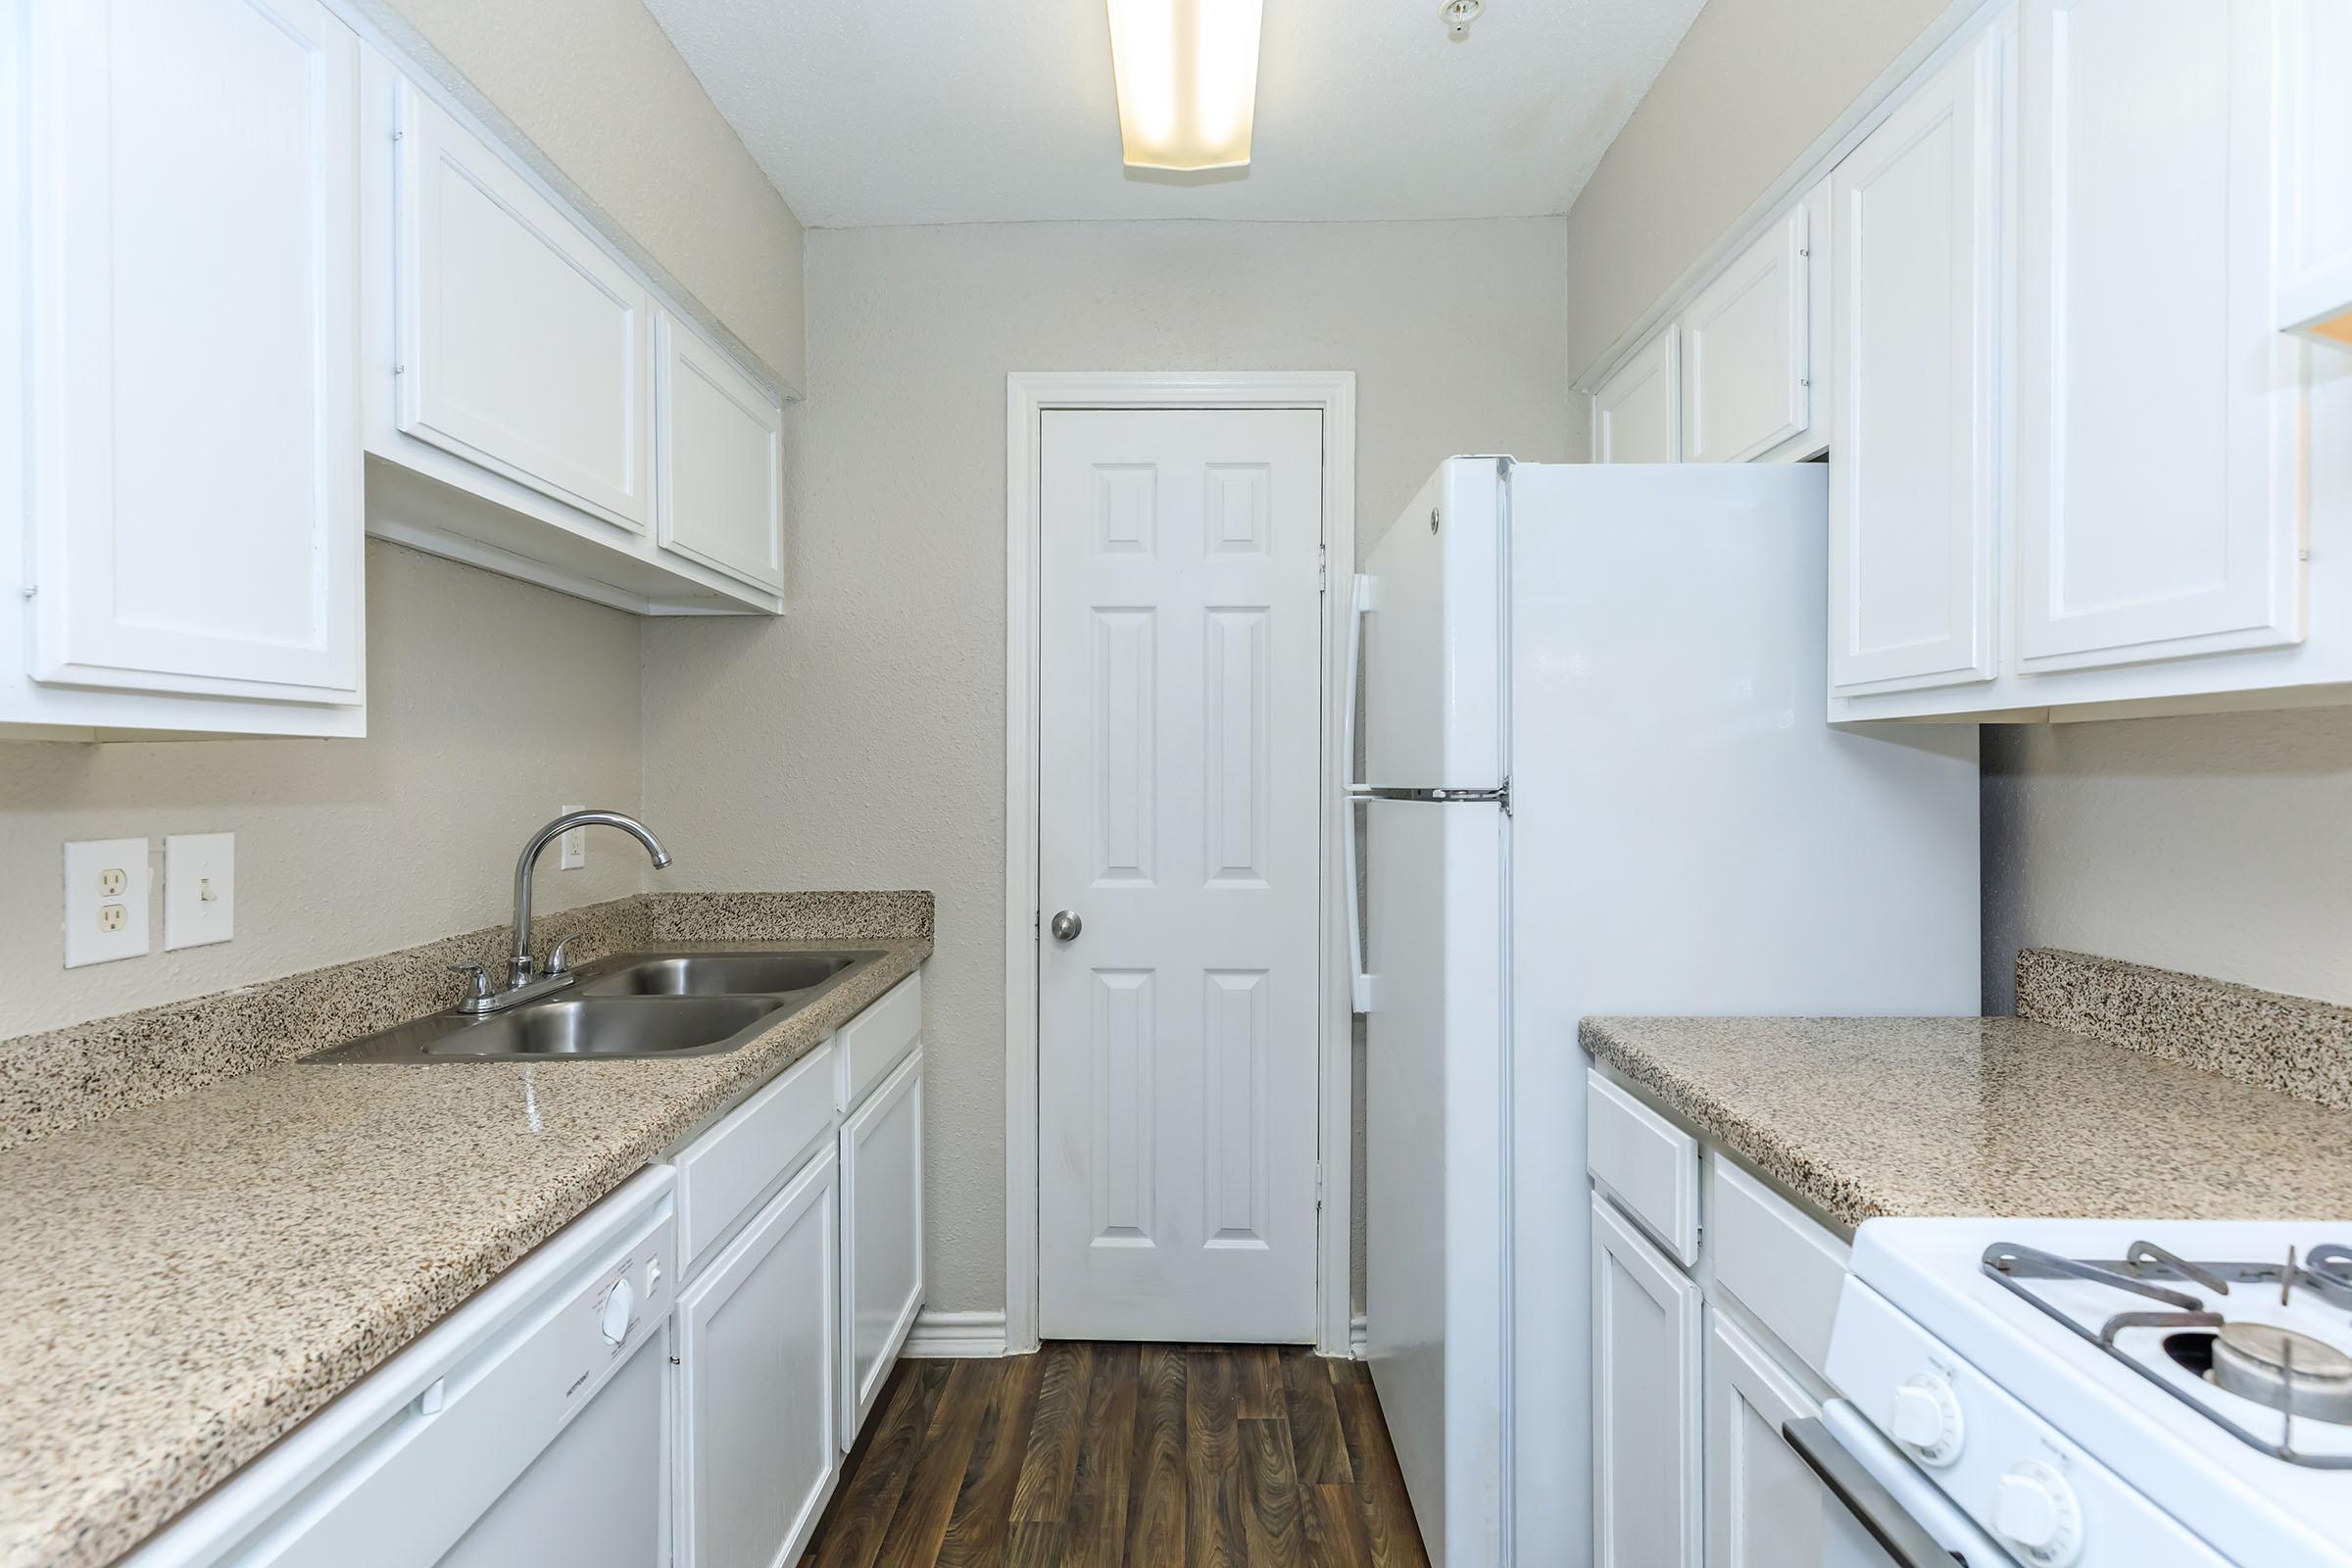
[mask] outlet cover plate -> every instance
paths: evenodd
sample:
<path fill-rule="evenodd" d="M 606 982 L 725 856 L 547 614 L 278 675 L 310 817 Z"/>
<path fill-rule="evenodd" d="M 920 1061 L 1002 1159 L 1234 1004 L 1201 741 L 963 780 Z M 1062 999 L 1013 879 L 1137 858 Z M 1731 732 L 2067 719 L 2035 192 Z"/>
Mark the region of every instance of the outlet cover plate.
<path fill-rule="evenodd" d="M 564 870 L 584 868 L 587 859 L 586 831 L 585 827 L 574 827 L 562 834 L 559 841 L 559 869 Z M 559 808 L 564 814 L 586 809 L 585 805 L 565 804 Z"/>
<path fill-rule="evenodd" d="M 168 835 L 165 840 L 164 947 L 169 951 L 231 941 L 234 933 L 234 834 L 228 833 Z"/>
<path fill-rule="evenodd" d="M 149 846 L 144 837 L 113 840 L 70 842 L 64 846 L 65 889 L 64 967 L 71 968 L 145 956 L 151 951 Z"/>

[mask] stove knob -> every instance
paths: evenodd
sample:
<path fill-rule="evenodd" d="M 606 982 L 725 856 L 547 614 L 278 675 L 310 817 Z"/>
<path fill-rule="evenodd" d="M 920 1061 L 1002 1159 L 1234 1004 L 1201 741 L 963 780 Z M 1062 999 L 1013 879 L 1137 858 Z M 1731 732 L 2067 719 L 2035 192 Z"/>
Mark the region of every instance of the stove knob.
<path fill-rule="evenodd" d="M 2012 1467 L 1999 1480 L 1993 1514 L 1993 1528 L 2037 1568 L 2061 1568 L 2079 1557 L 2082 1543 L 2082 1524 L 2080 1504 L 2070 1484 L 2055 1468 L 2041 1461 L 2026 1461 Z"/>
<path fill-rule="evenodd" d="M 1889 1432 L 1928 1464 L 1939 1466 L 1953 1462 L 1960 1453 L 1964 1433 L 1961 1411 L 1953 1391 L 1943 1379 L 1932 1373 L 1917 1373 L 1897 1389 L 1888 1423 Z"/>
<path fill-rule="evenodd" d="M 601 1322 L 603 1336 L 610 1344 L 618 1345 L 624 1341 L 628 1333 L 634 1301 L 634 1291 L 629 1281 L 624 1277 L 613 1285 L 604 1299 Z"/>

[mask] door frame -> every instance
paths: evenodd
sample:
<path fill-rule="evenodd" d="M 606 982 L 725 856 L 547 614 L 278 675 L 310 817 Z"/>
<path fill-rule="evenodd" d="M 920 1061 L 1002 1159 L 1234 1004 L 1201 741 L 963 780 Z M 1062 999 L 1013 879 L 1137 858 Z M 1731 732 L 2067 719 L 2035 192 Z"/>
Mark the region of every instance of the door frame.
<path fill-rule="evenodd" d="M 1037 1348 L 1039 1293 L 1039 694 L 1041 518 L 1039 463 L 1044 414 L 1063 410 L 1314 410 L 1323 415 L 1321 647 L 1322 738 L 1320 744 L 1318 950 L 1321 956 L 1318 1058 L 1317 1349 L 1332 1356 L 1351 1354 L 1349 1324 L 1352 1137 L 1351 1016 L 1344 917 L 1345 874 L 1338 794 L 1348 768 L 1340 753 L 1347 689 L 1345 589 L 1355 569 L 1354 372 L 1018 372 L 1006 377 L 1005 903 L 1004 906 L 1005 1346 L 1008 1354 Z"/>

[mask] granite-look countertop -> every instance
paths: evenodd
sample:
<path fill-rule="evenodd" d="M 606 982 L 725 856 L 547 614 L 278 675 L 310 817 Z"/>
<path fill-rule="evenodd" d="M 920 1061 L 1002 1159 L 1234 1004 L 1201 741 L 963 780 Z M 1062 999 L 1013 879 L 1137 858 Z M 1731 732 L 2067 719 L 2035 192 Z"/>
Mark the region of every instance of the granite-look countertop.
<path fill-rule="evenodd" d="M 112 1562 L 670 1147 L 808 1052 L 930 956 L 929 935 L 762 945 L 876 949 L 882 956 L 732 1054 L 662 1060 L 328 1065 L 284 1061 L 0 1152 L 0 1274 L 11 1288 L 0 1343 L 0 1566 L 75 1568 Z"/>
<path fill-rule="evenodd" d="M 1690 1128 L 1741 1157 L 1802 1204 L 1848 1228 L 1875 1216 L 2325 1217 L 2352 1216 L 2352 1112 L 2027 1019 L 1962 1018 L 1586 1018 L 1579 1033 L 1583 1048 Z"/>

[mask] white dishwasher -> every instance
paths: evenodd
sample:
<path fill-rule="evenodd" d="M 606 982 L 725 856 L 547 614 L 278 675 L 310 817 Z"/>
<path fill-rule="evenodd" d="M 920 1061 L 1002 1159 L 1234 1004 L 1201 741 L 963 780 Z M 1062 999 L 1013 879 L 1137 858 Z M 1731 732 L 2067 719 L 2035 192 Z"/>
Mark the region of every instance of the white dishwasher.
<path fill-rule="evenodd" d="M 124 1560 L 124 1568 L 513 1568 L 543 1563 L 574 1568 L 652 1568 L 667 1560 L 674 1172 L 658 1166 L 639 1175 L 508 1271 Z"/>

